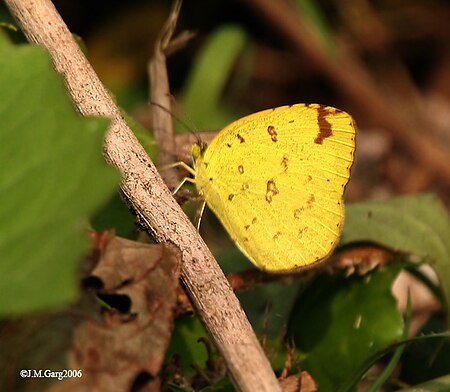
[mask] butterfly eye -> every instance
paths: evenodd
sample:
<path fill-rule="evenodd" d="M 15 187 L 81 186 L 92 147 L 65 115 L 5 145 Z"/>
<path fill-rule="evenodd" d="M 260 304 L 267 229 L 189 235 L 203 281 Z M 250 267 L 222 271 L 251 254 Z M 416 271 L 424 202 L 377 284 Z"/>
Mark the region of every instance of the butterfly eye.
<path fill-rule="evenodd" d="M 207 146 L 208 145 L 204 142 L 193 143 L 191 152 L 194 159 L 195 160 L 204 154 L 206 150 Z"/>

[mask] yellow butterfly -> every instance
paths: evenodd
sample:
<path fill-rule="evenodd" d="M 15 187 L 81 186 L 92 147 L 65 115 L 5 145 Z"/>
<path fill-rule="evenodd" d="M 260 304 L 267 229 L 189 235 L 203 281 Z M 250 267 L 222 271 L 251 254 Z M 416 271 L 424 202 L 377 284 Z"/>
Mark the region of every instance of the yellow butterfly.
<path fill-rule="evenodd" d="M 208 206 L 217 216 L 239 249 L 259 268 L 273 272 L 286 272 L 313 264 L 328 256 L 338 242 L 344 219 L 343 195 L 354 159 L 355 141 L 355 127 L 352 118 L 341 110 L 316 104 L 299 104 L 262 111 L 242 118 L 225 127 L 208 145 L 197 144 L 193 146 L 194 167 L 191 171 L 198 191 Z"/>

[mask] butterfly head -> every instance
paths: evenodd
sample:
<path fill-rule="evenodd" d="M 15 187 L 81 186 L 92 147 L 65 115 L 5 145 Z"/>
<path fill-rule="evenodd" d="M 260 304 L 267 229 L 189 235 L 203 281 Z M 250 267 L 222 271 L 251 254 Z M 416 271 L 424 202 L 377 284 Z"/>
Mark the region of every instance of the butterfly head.
<path fill-rule="evenodd" d="M 192 156 L 195 163 L 199 158 L 203 156 L 205 152 L 207 147 L 207 143 L 200 141 L 199 141 L 192 145 Z"/>

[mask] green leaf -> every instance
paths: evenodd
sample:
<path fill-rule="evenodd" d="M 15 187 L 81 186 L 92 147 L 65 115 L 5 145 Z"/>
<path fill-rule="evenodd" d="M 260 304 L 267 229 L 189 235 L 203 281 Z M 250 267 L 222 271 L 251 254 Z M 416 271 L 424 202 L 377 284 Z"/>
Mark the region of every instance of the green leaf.
<path fill-rule="evenodd" d="M 450 389 L 450 374 L 442 377 L 427 381 L 421 384 L 414 387 L 398 390 L 404 392 L 448 392 Z"/>
<path fill-rule="evenodd" d="M 99 118 L 83 118 L 74 110 L 66 93 L 62 77 L 53 70 L 48 54 L 42 47 L 25 45 L 15 47 L 0 39 L 0 122 L 0 144 L 2 148 L 0 158 L 1 185 L 0 200 L 0 251 L 2 258 L 0 265 L 0 314 L 16 314 L 59 306 L 75 299 L 78 289 L 76 270 L 78 263 L 88 248 L 88 239 L 85 231 L 88 217 L 110 198 L 118 183 L 119 175 L 104 162 L 102 155 L 103 137 L 110 120 Z"/>
<path fill-rule="evenodd" d="M 346 219 L 340 244 L 344 245 L 354 242 L 370 241 L 397 251 L 415 255 L 425 260 L 433 267 L 437 274 L 448 306 L 450 298 L 450 217 L 442 203 L 433 195 L 426 195 L 403 196 L 384 201 L 367 202 L 349 205 L 346 209 Z"/>
<path fill-rule="evenodd" d="M 288 320 L 294 306 L 300 283 L 298 282 L 293 282 L 287 285 L 273 283 L 262 286 L 255 289 L 238 293 L 238 297 L 256 333 L 274 339 L 282 337 L 286 331 Z"/>
<path fill-rule="evenodd" d="M 328 53 L 332 55 L 336 55 L 336 46 L 334 42 L 332 32 L 326 19 L 322 12 L 320 7 L 316 1 L 310 0 L 294 0 L 293 3 L 299 12 L 304 15 L 305 19 L 310 23 L 318 37 L 324 46 L 324 50 Z"/>
<path fill-rule="evenodd" d="M 377 377 L 374 383 L 369 388 L 368 392 L 374 392 L 378 391 L 389 378 L 398 366 L 401 357 L 404 351 L 405 346 L 403 345 L 396 348 L 391 358 L 386 366 Z M 411 314 L 411 300 L 409 290 L 408 292 L 407 303 L 405 313 L 405 323 L 403 333 L 401 339 L 403 340 L 407 339 L 410 330 Z"/>
<path fill-rule="evenodd" d="M 194 63 L 183 93 L 183 110 L 188 115 L 190 120 L 200 129 L 219 129 L 233 120 L 236 116 L 224 108 L 220 99 L 223 93 L 231 72 L 232 68 L 237 57 L 242 51 L 247 43 L 247 39 L 245 34 L 242 29 L 235 26 L 225 26 L 218 30 L 210 37 L 201 53 Z"/>
<path fill-rule="evenodd" d="M 204 344 L 198 341 L 202 337 L 207 339 L 207 335 L 199 319 L 195 317 L 184 316 L 184 317 L 177 319 L 166 356 L 166 359 L 175 354 L 179 356 L 181 369 L 184 375 L 185 374 L 193 370 L 192 365 L 194 364 L 199 366 L 200 368 L 204 368 L 208 357 L 207 351 Z"/>
<path fill-rule="evenodd" d="M 392 266 L 382 271 L 376 271 L 366 276 L 352 276 L 347 278 L 336 276 L 321 276 L 316 279 L 303 291 L 293 312 L 289 330 L 295 341 L 297 348 L 307 356 L 301 363 L 302 369 L 310 372 L 320 385 L 321 391 L 334 391 L 372 354 L 402 336 L 403 321 L 391 292 L 391 286 L 399 271 L 399 266 Z"/>
<path fill-rule="evenodd" d="M 425 338 L 438 332 L 446 332 L 446 319 L 441 315 L 433 315 L 420 330 L 416 335 L 423 338 L 408 345 L 402 358 L 402 362 L 401 371 L 398 377 L 405 385 L 413 385 L 425 382 L 450 373 L 450 339 Z M 450 334 L 449 330 L 446 334 Z"/>
<path fill-rule="evenodd" d="M 114 229 L 115 233 L 117 236 L 129 239 L 136 239 L 137 233 L 135 219 L 127 205 L 118 193 L 115 193 L 103 207 L 96 212 L 91 219 L 91 224 L 94 230 L 99 231 Z"/>
<path fill-rule="evenodd" d="M 407 345 L 413 345 L 414 343 L 438 339 L 441 341 L 444 339 L 448 340 L 450 336 L 450 331 L 445 332 L 433 333 L 412 337 L 412 338 L 397 340 L 389 345 L 378 351 L 368 358 L 366 360 L 358 370 L 352 375 L 350 379 L 339 388 L 338 392 L 345 392 L 354 390 L 352 388 L 373 365 L 379 361 L 388 354 L 393 352 Z M 423 374 L 424 366 L 423 360 L 420 364 L 419 372 Z M 402 359 L 402 370 L 403 370 L 406 355 L 404 355 Z M 358 381 L 354 382 L 356 378 Z"/>

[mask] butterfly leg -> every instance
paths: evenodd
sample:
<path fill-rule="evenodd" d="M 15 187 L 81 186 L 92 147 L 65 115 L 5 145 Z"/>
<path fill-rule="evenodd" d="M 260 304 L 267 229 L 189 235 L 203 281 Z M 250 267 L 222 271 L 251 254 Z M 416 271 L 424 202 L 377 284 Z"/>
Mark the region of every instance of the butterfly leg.
<path fill-rule="evenodd" d="M 181 167 L 190 173 L 190 174 L 195 176 L 195 170 L 184 162 L 180 161 L 169 165 L 166 165 L 159 170 L 164 170 L 177 167 Z M 186 182 L 195 183 L 195 180 L 191 178 L 187 177 L 185 177 L 172 192 L 172 195 L 175 195 Z"/>
<path fill-rule="evenodd" d="M 195 176 L 195 170 L 190 166 L 184 162 L 183 161 L 179 161 L 172 164 L 166 165 L 160 168 L 160 170 L 166 170 L 171 168 L 180 167 L 181 167 L 187 171 L 192 175 Z"/>
<path fill-rule="evenodd" d="M 189 178 L 190 177 L 185 177 L 179 184 L 172 192 L 172 195 L 175 195 L 186 182 L 195 183 L 195 179 Z"/>
<path fill-rule="evenodd" d="M 205 209 L 206 203 L 206 202 L 203 198 L 200 208 L 197 209 L 196 214 L 194 221 L 194 225 L 196 226 L 198 232 L 200 230 L 200 226 L 202 217 Z"/>
<path fill-rule="evenodd" d="M 206 202 L 203 198 L 200 208 L 197 209 L 195 218 L 194 223 L 198 232 L 199 230 L 202 216 L 204 212 L 206 204 Z M 178 167 L 182 167 L 187 171 L 194 176 L 196 174 L 195 170 L 184 162 L 180 161 L 173 164 L 167 165 L 162 168 L 163 169 Z M 187 182 L 195 184 L 195 178 L 184 177 L 177 187 L 172 191 L 172 195 L 174 195 L 180 190 L 183 185 Z"/>

